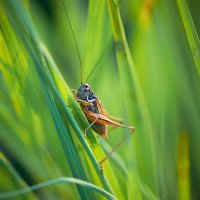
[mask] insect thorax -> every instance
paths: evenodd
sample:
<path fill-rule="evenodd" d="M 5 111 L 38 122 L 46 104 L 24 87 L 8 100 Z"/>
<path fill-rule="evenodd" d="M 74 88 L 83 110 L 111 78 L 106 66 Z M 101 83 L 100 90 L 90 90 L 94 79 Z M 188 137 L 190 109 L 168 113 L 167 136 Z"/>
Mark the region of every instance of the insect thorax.
<path fill-rule="evenodd" d="M 94 113 L 98 113 L 97 103 L 96 102 L 98 98 L 92 90 L 90 86 L 86 83 L 84 84 L 82 84 L 79 88 L 77 92 L 77 96 L 78 98 L 93 104 L 93 106 L 87 106 L 87 109 L 92 112 Z"/>

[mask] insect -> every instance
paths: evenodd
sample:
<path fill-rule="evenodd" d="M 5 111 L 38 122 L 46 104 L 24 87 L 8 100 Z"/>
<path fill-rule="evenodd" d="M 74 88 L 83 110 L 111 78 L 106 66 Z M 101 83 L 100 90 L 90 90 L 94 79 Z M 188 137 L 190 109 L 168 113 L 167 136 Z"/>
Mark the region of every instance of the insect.
<path fill-rule="evenodd" d="M 78 46 L 73 29 L 72 28 L 68 15 L 66 8 L 65 8 L 63 0 L 62 1 L 62 2 L 68 22 L 75 42 L 78 55 L 81 69 L 81 84 L 77 91 L 76 90 L 72 90 L 73 94 L 75 98 L 79 104 L 89 123 L 89 126 L 85 129 L 84 134 L 84 136 L 86 136 L 88 129 L 91 128 L 98 134 L 106 139 L 108 139 L 107 133 L 108 131 L 108 125 L 113 125 L 111 126 L 126 128 L 130 130 L 130 134 L 128 137 L 135 131 L 134 127 L 130 126 L 126 126 L 122 124 L 122 119 L 116 117 L 110 116 L 106 110 L 103 106 L 99 99 L 93 91 L 88 83 L 82 83 L 82 68 L 81 59 Z M 107 154 L 105 158 L 104 158 L 99 162 L 102 174 L 103 174 L 103 170 L 102 165 L 111 155 L 127 138 L 127 137 L 122 140 Z M 86 80 L 86 82 L 94 71 L 99 62 L 104 55 L 105 51 L 104 51 L 100 58 L 97 62 L 93 69 Z"/>
<path fill-rule="evenodd" d="M 130 126 L 125 126 L 119 123 L 115 122 L 116 121 L 121 122 L 122 124 L 122 120 L 118 118 L 109 115 L 108 113 L 98 98 L 87 83 L 82 83 L 77 92 L 74 91 L 74 96 L 81 107 L 84 113 L 90 124 L 85 130 L 84 133 L 85 137 L 86 136 L 87 131 L 90 127 L 101 136 L 102 136 L 106 139 L 108 139 L 107 133 L 108 131 L 107 125 L 111 125 L 130 129 L 131 132 L 134 132 L 134 128 Z"/>

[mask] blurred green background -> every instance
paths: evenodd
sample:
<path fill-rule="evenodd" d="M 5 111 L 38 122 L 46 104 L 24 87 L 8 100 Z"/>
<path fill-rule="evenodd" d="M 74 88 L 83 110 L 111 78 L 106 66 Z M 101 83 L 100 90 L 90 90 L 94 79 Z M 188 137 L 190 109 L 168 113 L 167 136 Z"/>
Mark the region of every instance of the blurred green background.
<path fill-rule="evenodd" d="M 63 177 L 73 177 L 93 184 L 107 191 L 117 199 L 181 199 L 185 200 L 194 199 L 200 199 L 200 151 L 199 147 L 200 139 L 200 78 L 200 45 L 199 36 L 200 30 L 199 1 L 174 0 L 127 0 L 123 1 L 107 0 L 64 0 L 65 6 L 71 22 L 81 55 L 84 82 L 104 51 L 105 53 L 100 62 L 88 81 L 94 91 L 110 114 L 124 119 L 124 124 L 134 126 L 136 130 L 134 134 L 126 140 L 104 165 L 104 176 L 99 174 L 98 162 L 121 140 L 129 135 L 129 131 L 121 128 L 114 129 L 107 134 L 110 140 L 106 141 L 90 131 L 87 138 L 83 138 L 83 132 L 87 126 L 87 122 L 69 90 L 78 88 L 80 84 L 81 71 L 77 51 L 61 0 L 0 0 L 0 139 L 0 200 L 12 194 L 14 199 L 97 199 L 114 198 L 107 196 L 103 196 L 96 192 L 92 191 L 92 186 L 87 187 L 84 183 L 77 186 L 73 180 L 68 183 L 60 179 L 56 179 L 55 183 L 49 182 L 53 179 Z M 14 195 L 9 192 L 47 181 L 49 186 L 23 194 Z"/>

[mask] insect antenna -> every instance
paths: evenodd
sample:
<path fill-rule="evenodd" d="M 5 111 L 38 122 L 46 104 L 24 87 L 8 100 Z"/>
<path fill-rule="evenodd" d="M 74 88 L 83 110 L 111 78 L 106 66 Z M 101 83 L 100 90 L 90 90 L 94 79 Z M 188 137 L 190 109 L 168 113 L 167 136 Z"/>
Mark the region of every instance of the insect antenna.
<path fill-rule="evenodd" d="M 101 54 L 101 55 L 94 66 L 92 70 L 88 76 L 85 82 L 87 82 L 97 67 L 102 60 L 105 55 L 105 54 L 110 46 L 110 44 L 112 41 L 112 40 L 111 38 L 105 48 Z"/>
<path fill-rule="evenodd" d="M 82 63 L 79 49 L 78 44 L 76 39 L 75 34 L 72 27 L 71 23 L 69 19 L 68 13 L 64 3 L 64 0 L 61 0 L 65 13 L 69 26 L 72 33 L 75 44 L 77 50 L 79 62 L 81 71 L 81 78 L 80 76 L 81 80 L 81 85 L 82 83 Z"/>

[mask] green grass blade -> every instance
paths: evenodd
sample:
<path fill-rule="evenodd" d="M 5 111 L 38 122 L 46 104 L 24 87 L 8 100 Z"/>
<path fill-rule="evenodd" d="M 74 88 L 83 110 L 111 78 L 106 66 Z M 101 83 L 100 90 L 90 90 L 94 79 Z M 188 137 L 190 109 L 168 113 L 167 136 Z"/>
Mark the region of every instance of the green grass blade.
<path fill-rule="evenodd" d="M 51 111 L 53 119 L 54 119 L 55 125 L 57 128 L 59 137 L 64 150 L 66 156 L 72 171 L 74 177 L 80 177 L 85 180 L 86 180 L 86 176 L 83 169 L 80 161 L 77 155 L 77 152 L 66 129 L 62 119 L 54 101 L 53 97 L 51 96 L 50 92 L 47 92 L 47 96 Z M 82 188 L 78 187 L 78 189 L 82 198 L 87 199 L 95 198 L 92 194 L 85 190 L 82 190 Z"/>
<path fill-rule="evenodd" d="M 72 183 L 88 189 L 89 190 L 95 191 L 104 196 L 105 198 L 110 199 L 116 199 L 115 197 L 106 191 L 98 187 L 97 186 L 82 180 L 77 179 L 68 177 L 60 177 L 62 178 L 58 178 L 51 180 L 38 184 L 28 187 L 30 188 L 25 188 L 20 190 L 12 191 L 13 192 L 0 193 L 0 199 L 6 199 L 16 197 L 23 194 L 29 193 L 36 190 L 43 189 L 43 188 L 53 186 L 59 184 L 68 183 Z"/>
<path fill-rule="evenodd" d="M 13 167 L 11 163 L 6 159 L 4 155 L 0 152 L 0 178 L 1 176 L 0 183 L 1 181 L 0 185 L 4 185 L 1 189 L 1 191 L 3 191 L 5 187 L 5 191 L 8 187 L 11 190 L 17 190 L 21 188 L 27 187 L 27 185 L 24 181 L 22 177 L 20 177 L 20 176 Z M 18 199 L 32 200 L 36 199 L 36 197 L 34 193 L 30 192 L 30 193 L 25 196 L 25 195 L 15 198 Z M 3 196 L 1 197 L 1 192 L 0 194 L 0 198 L 4 198 L 3 197 Z"/>
<path fill-rule="evenodd" d="M 148 108 L 144 98 L 143 92 L 138 77 L 137 73 L 126 38 L 125 32 L 119 10 L 118 6 L 116 1 L 112 0 L 108 0 L 108 6 L 112 25 L 113 35 L 115 41 L 116 49 L 116 54 L 120 76 L 121 76 L 122 86 L 123 93 L 125 97 L 124 102 L 126 102 L 126 113 L 131 121 L 136 127 L 135 135 L 132 137 L 136 137 L 136 142 L 139 142 L 139 137 L 142 137 L 141 134 L 144 134 L 146 139 L 148 138 L 149 143 L 143 144 L 148 146 L 149 150 L 148 155 L 149 153 L 148 161 L 147 160 L 144 162 L 148 162 L 149 167 L 148 166 L 149 173 L 151 176 L 151 186 L 156 190 L 157 185 L 156 180 L 155 173 L 156 175 L 155 149 L 153 143 L 153 130 L 152 123 L 150 117 Z M 138 169 L 136 168 L 131 168 L 135 165 L 135 161 L 133 157 L 129 157 L 131 163 L 129 171 L 129 176 L 130 178 L 129 188 L 130 200 L 136 196 L 141 196 L 141 192 L 138 188 L 139 188 L 136 177 L 137 177 Z M 143 122 L 142 126 L 138 124 L 138 125 L 133 121 L 137 118 L 141 118 Z M 130 153 L 135 152 L 133 142 L 130 145 Z M 135 193 L 132 192 L 135 187 Z"/>
<path fill-rule="evenodd" d="M 193 57 L 199 76 L 200 74 L 200 42 L 199 37 L 197 32 L 191 15 L 189 9 L 185 0 L 177 0 L 177 2 L 179 9 L 180 13 L 185 29 L 189 43 Z"/>
<path fill-rule="evenodd" d="M 178 164 L 177 162 L 178 170 L 178 178 L 179 194 L 179 198 L 184 200 L 185 199 L 189 200 L 192 199 L 191 196 L 191 190 L 190 175 L 189 171 L 190 171 L 189 150 L 189 144 L 188 133 L 181 133 L 179 137 L 178 146 Z"/>

